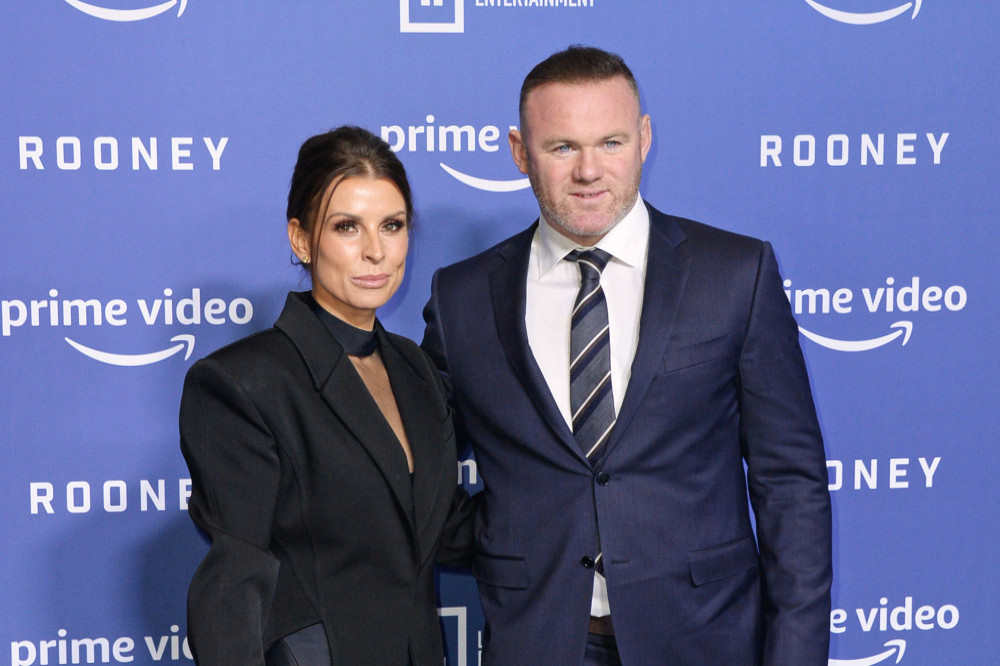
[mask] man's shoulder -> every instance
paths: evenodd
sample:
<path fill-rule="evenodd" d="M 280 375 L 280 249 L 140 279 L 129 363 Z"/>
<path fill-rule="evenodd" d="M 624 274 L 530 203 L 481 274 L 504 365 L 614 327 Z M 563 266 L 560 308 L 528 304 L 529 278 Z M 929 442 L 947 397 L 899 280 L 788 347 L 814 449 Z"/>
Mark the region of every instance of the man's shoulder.
<path fill-rule="evenodd" d="M 763 240 L 683 217 L 663 213 L 647 203 L 650 213 L 651 229 L 663 236 L 674 246 L 684 246 L 687 251 L 722 250 L 758 254 L 765 244 Z"/>
<path fill-rule="evenodd" d="M 530 248 L 531 240 L 536 228 L 537 224 L 533 224 L 527 228 L 470 257 L 451 264 L 439 269 L 439 273 L 450 278 L 470 278 L 476 275 L 486 275 L 500 262 L 512 260 L 522 253 L 527 253 Z"/>

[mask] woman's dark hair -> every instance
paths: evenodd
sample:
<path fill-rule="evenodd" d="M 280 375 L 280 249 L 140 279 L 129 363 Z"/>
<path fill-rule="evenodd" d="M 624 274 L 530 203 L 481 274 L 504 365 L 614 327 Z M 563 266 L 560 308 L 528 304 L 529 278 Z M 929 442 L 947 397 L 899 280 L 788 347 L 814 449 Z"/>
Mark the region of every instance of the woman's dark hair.
<path fill-rule="evenodd" d="M 314 223 L 320 213 L 326 191 L 335 180 L 356 176 L 389 180 L 398 188 L 404 199 L 408 227 L 412 230 L 413 212 L 412 196 L 404 167 L 387 142 L 365 129 L 355 126 L 343 126 L 309 138 L 301 146 L 291 180 L 286 211 L 287 219 L 297 218 L 302 229 L 316 242 Z"/>

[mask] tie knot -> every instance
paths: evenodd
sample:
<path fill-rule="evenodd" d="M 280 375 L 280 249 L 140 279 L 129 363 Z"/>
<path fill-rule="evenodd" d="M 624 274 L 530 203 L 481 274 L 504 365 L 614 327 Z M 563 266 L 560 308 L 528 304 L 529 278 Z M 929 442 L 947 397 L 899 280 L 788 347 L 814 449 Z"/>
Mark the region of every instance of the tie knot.
<path fill-rule="evenodd" d="M 582 280 L 595 279 L 600 279 L 601 274 L 611 257 L 609 253 L 598 248 L 588 250 L 575 250 L 566 256 L 567 260 L 576 262 L 580 269 Z"/>

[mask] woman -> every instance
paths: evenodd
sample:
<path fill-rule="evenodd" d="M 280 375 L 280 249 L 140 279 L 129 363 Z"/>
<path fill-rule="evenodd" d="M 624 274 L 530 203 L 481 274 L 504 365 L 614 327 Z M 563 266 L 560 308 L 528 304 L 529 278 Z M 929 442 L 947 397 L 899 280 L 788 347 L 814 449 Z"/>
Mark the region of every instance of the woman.
<path fill-rule="evenodd" d="M 410 340 L 383 331 L 374 313 L 395 293 L 403 278 L 413 212 L 404 168 L 385 142 L 361 128 L 344 127 L 308 139 L 300 149 L 287 203 L 288 237 L 295 256 L 312 277 L 312 292 L 291 293 L 274 327 L 225 347 L 193 365 L 186 378 L 180 413 L 181 447 L 191 472 L 190 516 L 211 538 L 211 548 L 192 579 L 188 599 L 188 636 L 198 664 L 351 664 L 441 665 L 443 658 L 433 583 L 433 563 L 461 564 L 469 545 L 470 501 L 455 484 L 456 456 L 454 434 L 441 380 L 422 351 Z"/>

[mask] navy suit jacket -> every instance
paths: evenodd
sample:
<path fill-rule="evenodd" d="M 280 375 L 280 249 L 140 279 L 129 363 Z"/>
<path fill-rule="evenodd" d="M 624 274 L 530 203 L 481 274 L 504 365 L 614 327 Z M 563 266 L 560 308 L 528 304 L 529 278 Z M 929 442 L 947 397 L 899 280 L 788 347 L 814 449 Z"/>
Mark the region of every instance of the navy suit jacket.
<path fill-rule="evenodd" d="M 471 442 L 485 487 L 476 526 L 476 575 L 486 622 L 483 664 L 582 664 L 594 574 L 590 559 L 602 548 L 612 618 L 623 663 L 657 665 L 755 664 L 826 665 L 831 581 L 831 519 L 824 450 L 797 333 L 771 248 L 767 243 L 661 213 L 650 207 L 651 229 L 638 345 L 624 401 L 605 452 L 593 464 L 585 457 L 556 406 L 528 345 L 525 323 L 526 272 L 534 226 L 479 255 L 438 271 L 424 315 L 427 323 L 423 345 L 443 375 L 454 406 L 459 439 Z M 756 540 L 748 500 L 756 518 Z"/>

